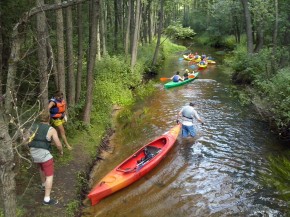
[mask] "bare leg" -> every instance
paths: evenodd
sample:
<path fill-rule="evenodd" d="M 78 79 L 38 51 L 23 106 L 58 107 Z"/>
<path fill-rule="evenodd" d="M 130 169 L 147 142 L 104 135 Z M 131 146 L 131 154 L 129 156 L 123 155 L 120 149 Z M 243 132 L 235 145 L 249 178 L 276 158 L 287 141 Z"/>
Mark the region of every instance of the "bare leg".
<path fill-rule="evenodd" d="M 40 174 L 41 182 L 44 183 L 46 182 L 46 178 L 42 170 L 41 169 L 40 167 L 39 170 Z"/>
<path fill-rule="evenodd" d="M 46 177 L 45 186 L 45 197 L 50 197 L 51 190 L 52 188 L 53 180 L 53 176 L 48 176 Z"/>
<path fill-rule="evenodd" d="M 65 134 L 65 130 L 63 125 L 61 125 L 57 127 L 61 137 L 64 142 L 66 147 L 70 150 L 73 148 L 68 144 L 67 139 Z"/>

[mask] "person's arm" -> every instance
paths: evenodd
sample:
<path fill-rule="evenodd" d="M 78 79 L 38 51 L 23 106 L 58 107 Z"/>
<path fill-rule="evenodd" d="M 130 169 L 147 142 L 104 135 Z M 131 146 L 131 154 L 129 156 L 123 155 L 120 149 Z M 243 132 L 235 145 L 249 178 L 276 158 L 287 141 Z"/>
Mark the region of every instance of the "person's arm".
<path fill-rule="evenodd" d="M 55 145 L 59 151 L 60 154 L 63 155 L 63 149 L 62 144 L 58 136 L 57 131 L 53 128 L 51 129 L 50 130 L 51 137 L 53 140 Z"/>
<path fill-rule="evenodd" d="M 182 110 L 180 110 L 180 111 L 177 115 L 176 123 L 179 124 L 180 123 L 179 119 L 182 113 Z"/>
<path fill-rule="evenodd" d="M 194 110 L 194 115 L 197 120 L 203 125 L 204 123 L 205 122 L 201 119 L 196 110 Z"/>
<path fill-rule="evenodd" d="M 54 105 L 55 107 L 55 102 L 51 101 L 50 101 L 48 105 L 48 110 L 50 110 Z"/>

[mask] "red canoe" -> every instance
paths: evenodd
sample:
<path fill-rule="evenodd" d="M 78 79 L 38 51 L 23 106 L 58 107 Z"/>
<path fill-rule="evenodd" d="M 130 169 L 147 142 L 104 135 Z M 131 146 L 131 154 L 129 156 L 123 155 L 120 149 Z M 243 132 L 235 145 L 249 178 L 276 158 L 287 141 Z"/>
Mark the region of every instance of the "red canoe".
<path fill-rule="evenodd" d="M 91 204 L 94 205 L 98 203 L 102 199 L 110 195 L 115 192 L 124 188 L 136 181 L 145 175 L 157 165 L 166 155 L 173 146 L 177 138 L 180 131 L 181 126 L 182 125 L 178 124 L 167 132 L 158 138 L 151 142 L 147 144 L 133 154 L 110 172 L 97 183 L 88 195 L 88 197 L 91 201 Z"/>

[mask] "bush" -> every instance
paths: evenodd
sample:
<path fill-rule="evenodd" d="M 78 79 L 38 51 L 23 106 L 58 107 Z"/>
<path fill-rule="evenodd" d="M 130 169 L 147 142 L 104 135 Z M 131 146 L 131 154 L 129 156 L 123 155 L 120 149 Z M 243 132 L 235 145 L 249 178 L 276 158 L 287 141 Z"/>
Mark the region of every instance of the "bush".
<path fill-rule="evenodd" d="M 256 80 L 263 78 L 264 79 L 269 77 L 270 71 L 270 65 L 271 49 L 265 49 L 258 53 L 252 54 L 248 54 L 246 46 L 240 45 L 231 54 L 227 56 L 225 60 L 225 64 L 234 70 L 232 77 L 234 84 L 252 84 Z"/>
<path fill-rule="evenodd" d="M 290 89 L 289 85 L 290 81 L 290 67 L 279 70 L 278 72 L 274 77 L 269 80 L 265 80 L 260 82 L 256 82 L 257 87 L 258 87 L 261 98 L 266 101 L 271 102 L 271 107 L 269 108 L 275 117 L 277 124 L 278 127 L 281 128 L 286 127 L 290 125 L 290 114 L 289 110 L 290 106 Z"/>
<path fill-rule="evenodd" d="M 170 25 L 165 29 L 165 33 L 166 35 L 175 39 L 191 39 L 197 34 L 189 27 L 184 28 L 181 23 L 177 22 L 176 24 Z"/>

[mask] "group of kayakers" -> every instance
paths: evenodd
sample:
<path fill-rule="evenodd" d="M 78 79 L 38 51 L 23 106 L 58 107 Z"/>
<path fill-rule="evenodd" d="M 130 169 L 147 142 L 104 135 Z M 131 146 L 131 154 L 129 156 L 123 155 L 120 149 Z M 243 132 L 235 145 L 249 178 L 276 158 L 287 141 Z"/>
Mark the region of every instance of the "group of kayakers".
<path fill-rule="evenodd" d="M 185 59 L 192 62 L 192 61 L 198 63 L 199 66 L 203 68 L 205 68 L 205 66 L 207 66 L 210 62 L 210 64 L 214 64 L 216 63 L 211 56 L 207 56 L 206 54 L 202 54 L 201 56 L 196 52 L 195 54 L 191 53 L 190 53 L 186 56 L 187 55 L 183 55 Z"/>

